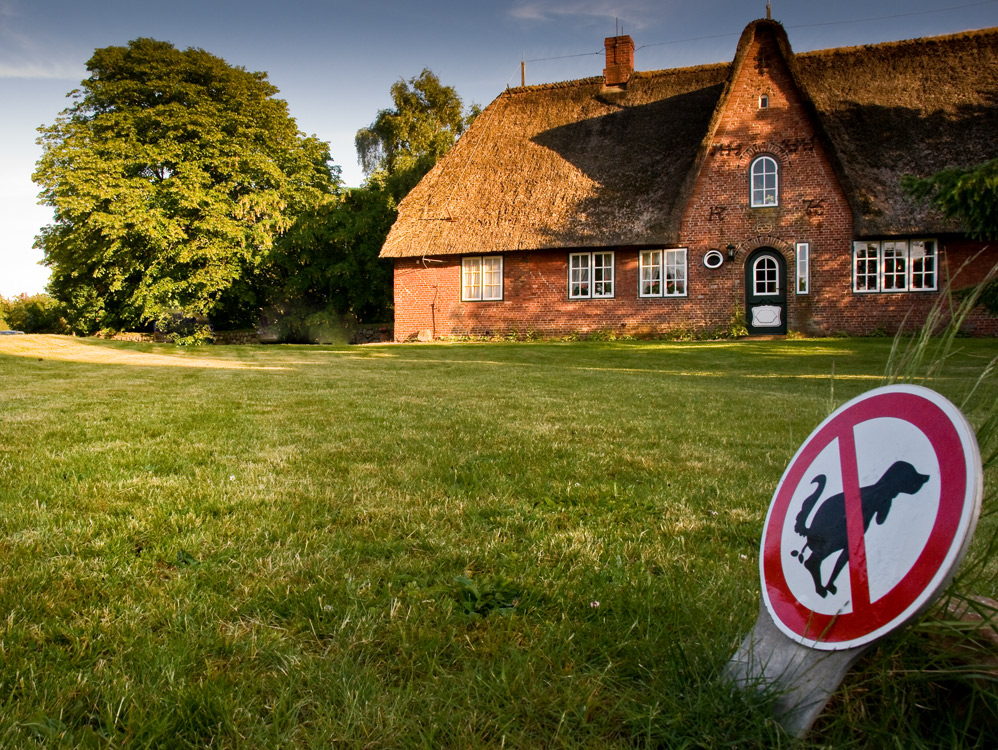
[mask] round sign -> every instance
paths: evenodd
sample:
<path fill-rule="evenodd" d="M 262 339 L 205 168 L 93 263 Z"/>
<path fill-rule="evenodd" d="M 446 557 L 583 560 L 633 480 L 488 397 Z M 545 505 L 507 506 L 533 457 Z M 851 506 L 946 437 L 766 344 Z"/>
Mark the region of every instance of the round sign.
<path fill-rule="evenodd" d="M 793 640 L 816 649 L 839 650 L 867 644 L 922 613 L 949 582 L 966 551 L 977 522 L 983 491 L 981 460 L 973 429 L 955 406 L 936 392 L 919 386 L 890 386 L 869 391 L 839 408 L 818 426 L 796 453 L 780 481 L 768 511 L 761 544 L 760 565 L 764 603 L 778 628 Z"/>

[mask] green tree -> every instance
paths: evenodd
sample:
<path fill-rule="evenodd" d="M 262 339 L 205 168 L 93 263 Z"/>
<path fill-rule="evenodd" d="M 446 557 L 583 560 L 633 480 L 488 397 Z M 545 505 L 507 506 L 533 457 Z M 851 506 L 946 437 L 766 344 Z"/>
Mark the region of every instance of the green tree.
<path fill-rule="evenodd" d="M 392 280 L 391 265 L 377 257 L 397 214 L 396 205 L 450 148 L 479 111 L 474 105 L 466 114 L 454 88 L 442 85 L 434 73 L 424 69 L 419 76 L 396 82 L 390 89 L 395 108 L 379 111 L 373 123 L 356 134 L 356 147 L 367 178 L 363 187 L 347 191 L 339 199 L 325 203 L 304 215 L 277 245 L 270 285 L 272 292 L 266 319 L 278 336 L 287 340 L 313 341 L 329 334 L 330 329 L 359 322 L 383 322 L 391 318 Z"/>
<path fill-rule="evenodd" d="M 970 236 L 983 241 L 998 241 L 998 158 L 973 167 L 946 169 L 926 178 L 905 177 L 902 186 L 914 197 L 928 201 L 942 212 L 944 216 L 959 220 Z M 993 316 L 998 317 L 998 280 L 992 280 L 985 283 L 979 294 L 978 302 Z"/>
<path fill-rule="evenodd" d="M 55 209 L 55 221 L 35 239 L 53 273 L 49 291 L 66 306 L 72 326 L 79 331 L 132 327 L 182 317 L 241 324 L 256 319 L 258 286 L 276 240 L 303 214 L 335 196 L 339 170 L 330 166 L 328 145 L 301 133 L 264 73 L 248 72 L 200 49 L 177 50 L 171 43 L 142 38 L 128 44 L 97 49 L 87 66 L 91 74 L 71 96 L 74 103 L 51 125 L 40 129 L 43 152 L 33 179 L 42 187 L 41 201 Z"/>
<path fill-rule="evenodd" d="M 902 184 L 914 197 L 929 201 L 947 217 L 959 219 L 971 236 L 981 240 L 998 240 L 998 158 L 970 168 L 950 168 L 923 179 L 907 177 Z"/>
<path fill-rule="evenodd" d="M 401 79 L 392 85 L 390 91 L 394 108 L 380 110 L 372 124 L 356 132 L 355 143 L 360 163 L 366 175 L 374 180 L 374 184 L 388 190 L 398 202 L 453 145 L 481 110 L 473 103 L 466 114 L 461 100 L 453 86 L 443 86 L 432 70 L 424 69 L 420 74 L 406 81 Z"/>
<path fill-rule="evenodd" d="M 348 190 L 339 201 L 324 203 L 301 217 L 278 245 L 275 255 L 273 288 L 277 291 L 267 317 L 276 327 L 279 338 L 296 341 L 314 341 L 332 328 L 351 325 L 356 322 L 385 322 L 391 318 L 391 266 L 378 258 L 381 246 L 396 217 L 393 200 L 383 191 L 367 188 Z"/>
<path fill-rule="evenodd" d="M 22 294 L 6 299 L 0 295 L 0 330 L 9 328 L 27 333 L 51 333 L 62 334 L 70 332 L 67 323 L 63 316 L 64 312 L 61 304 L 52 297 L 46 294 L 27 295 Z"/>

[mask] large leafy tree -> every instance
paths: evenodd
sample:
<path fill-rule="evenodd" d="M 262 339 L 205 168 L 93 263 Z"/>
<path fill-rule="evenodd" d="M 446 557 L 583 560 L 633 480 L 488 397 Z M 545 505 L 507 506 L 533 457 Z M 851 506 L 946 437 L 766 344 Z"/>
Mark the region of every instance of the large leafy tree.
<path fill-rule="evenodd" d="M 479 111 L 474 105 L 466 112 L 454 88 L 442 85 L 434 73 L 424 69 L 419 76 L 396 82 L 390 89 L 395 108 L 379 111 L 373 123 L 356 134 L 357 155 L 368 177 L 363 187 L 344 192 L 340 198 L 303 215 L 277 246 L 271 281 L 272 296 L 267 318 L 282 336 L 295 340 L 315 340 L 317 331 L 355 322 L 383 322 L 391 318 L 392 284 L 391 266 L 377 257 L 396 215 L 396 204 L 449 149 Z"/>
<path fill-rule="evenodd" d="M 43 153 L 33 179 L 42 187 L 41 200 L 55 209 L 55 220 L 35 240 L 52 272 L 50 292 L 66 305 L 74 328 L 81 331 L 138 326 L 178 315 L 242 323 L 255 318 L 257 279 L 278 239 L 301 215 L 335 196 L 339 171 L 330 165 L 327 145 L 300 132 L 266 74 L 246 71 L 200 49 L 177 50 L 171 43 L 142 38 L 128 44 L 97 49 L 87 65 L 90 75 L 52 126 L 40 128 Z"/>
<path fill-rule="evenodd" d="M 360 164 L 375 186 L 385 188 L 399 201 L 452 146 L 481 110 L 473 103 L 466 113 L 462 101 L 453 87 L 443 85 L 432 71 L 425 69 L 407 81 L 400 79 L 392 85 L 390 91 L 394 107 L 380 110 L 372 124 L 357 131 L 355 141 Z"/>

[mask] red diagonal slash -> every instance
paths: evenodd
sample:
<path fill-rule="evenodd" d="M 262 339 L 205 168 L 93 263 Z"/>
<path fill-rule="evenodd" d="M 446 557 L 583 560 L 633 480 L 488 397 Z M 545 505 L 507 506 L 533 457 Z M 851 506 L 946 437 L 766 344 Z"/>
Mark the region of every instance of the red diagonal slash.
<path fill-rule="evenodd" d="M 844 497 L 848 545 L 850 582 L 853 613 L 861 616 L 870 609 L 870 596 L 865 541 L 865 532 L 861 492 L 858 469 L 855 439 L 852 426 L 848 426 L 838 434 Z"/>

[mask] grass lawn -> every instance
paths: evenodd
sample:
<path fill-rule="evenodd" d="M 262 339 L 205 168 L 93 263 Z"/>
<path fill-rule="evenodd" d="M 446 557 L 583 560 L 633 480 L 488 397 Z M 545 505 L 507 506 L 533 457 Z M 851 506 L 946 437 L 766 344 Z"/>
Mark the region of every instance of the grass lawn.
<path fill-rule="evenodd" d="M 776 484 L 799 444 L 833 407 L 881 383 L 890 340 L 826 340 L 681 344 L 653 342 L 181 348 L 43 336 L 0 337 L 0 745 L 11 747 L 459 747 L 707 747 L 792 745 L 757 698 L 731 694 L 718 677 L 735 646 L 754 624 L 758 605 L 758 546 L 763 519 Z M 929 622 L 871 652 L 846 681 L 804 746 L 995 746 L 998 742 L 998 699 L 937 636 Z M 934 386 L 958 403 L 998 350 L 997 341 L 959 340 L 959 350 Z M 997 527 L 993 514 L 980 523 L 965 593 L 995 596 L 998 577 L 985 547 Z M 966 410 L 974 422 L 998 397 L 993 383 L 976 392 Z"/>

